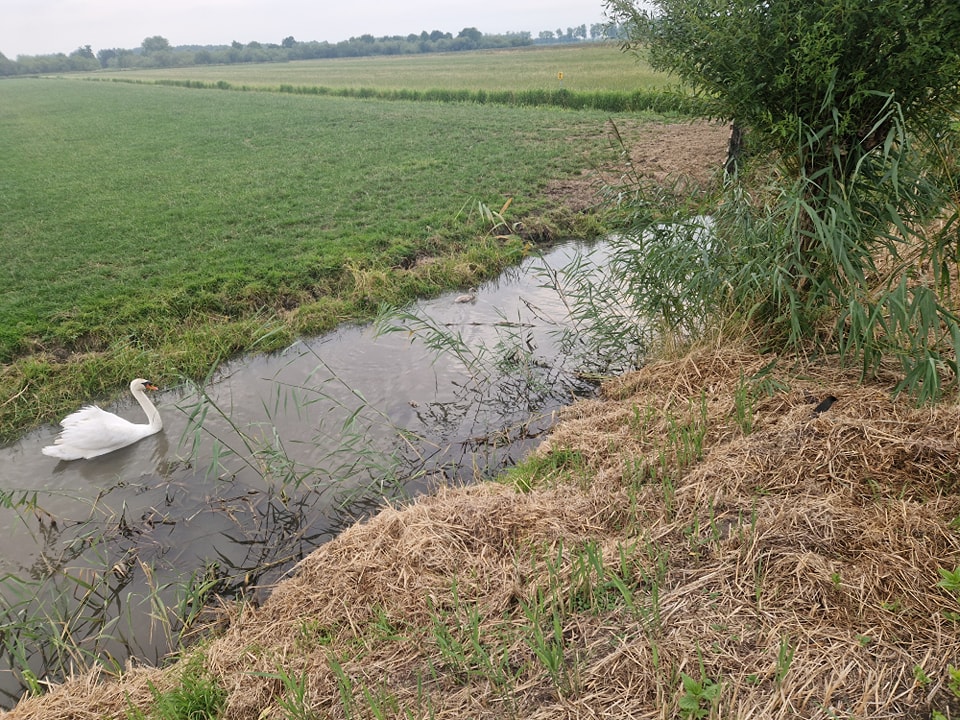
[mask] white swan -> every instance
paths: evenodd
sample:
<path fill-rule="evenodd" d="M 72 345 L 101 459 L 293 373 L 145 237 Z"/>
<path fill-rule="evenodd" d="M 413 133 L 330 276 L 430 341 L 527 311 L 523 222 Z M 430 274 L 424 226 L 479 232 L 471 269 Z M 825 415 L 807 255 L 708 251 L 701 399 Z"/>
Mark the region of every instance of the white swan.
<path fill-rule="evenodd" d="M 87 459 L 106 454 L 134 443 L 143 438 L 156 433 L 162 429 L 162 420 L 154 404 L 146 397 L 145 390 L 158 390 L 156 385 L 139 377 L 130 383 L 130 390 L 147 415 L 148 424 L 136 424 L 95 406 L 86 406 L 63 419 L 61 423 L 63 429 L 53 444 L 42 448 L 43 454 L 63 460 Z"/>
<path fill-rule="evenodd" d="M 477 291 L 475 287 L 471 287 L 468 292 L 468 293 L 457 296 L 454 300 L 454 303 L 472 303 L 476 301 L 476 295 Z"/>

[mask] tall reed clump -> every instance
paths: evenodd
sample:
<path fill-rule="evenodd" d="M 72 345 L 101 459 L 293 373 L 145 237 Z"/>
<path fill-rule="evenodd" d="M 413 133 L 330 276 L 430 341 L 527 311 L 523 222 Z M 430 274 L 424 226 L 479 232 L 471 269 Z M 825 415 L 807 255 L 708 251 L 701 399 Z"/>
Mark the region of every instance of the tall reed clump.
<path fill-rule="evenodd" d="M 956 312 L 957 227 L 960 220 L 956 150 L 942 152 L 956 137 L 942 138 L 938 153 L 908 131 L 891 96 L 876 124 L 890 123 L 884 141 L 858 159 L 854 167 L 830 165 L 812 174 L 802 169 L 790 178 L 784 167 L 805 168 L 820 131 L 808 130 L 790 154 L 782 153 L 771 163 L 765 158 L 737 175 L 726 175 L 708 215 L 689 216 L 689 200 L 636 184 L 623 207 L 630 213 L 626 231 L 614 240 L 613 274 L 620 292 L 632 299 L 637 314 L 649 318 L 647 340 L 665 332 L 681 339 L 694 339 L 724 319 L 739 318 L 764 339 L 770 349 L 837 353 L 845 363 L 860 367 L 863 377 L 875 375 L 888 360 L 899 363 L 901 378 L 896 390 L 909 392 L 921 400 L 934 400 L 956 381 L 960 351 L 960 320 Z"/>
<path fill-rule="evenodd" d="M 629 218 L 615 265 L 629 294 L 664 328 L 692 338 L 720 318 L 742 317 L 775 348 L 832 352 L 870 377 L 890 362 L 899 364 L 899 391 L 908 391 L 922 400 L 934 400 L 957 381 L 960 348 L 960 322 L 956 310 L 960 178 L 958 126 L 960 94 L 956 83 L 960 54 L 948 38 L 960 38 L 960 11 L 954 2 L 913 3 L 896 10 L 867 1 L 784 2 L 761 7 L 746 1 L 695 4 L 687 0 L 656 0 L 656 19 L 626 0 L 609 3 L 630 28 L 631 45 L 649 47 L 653 67 L 673 70 L 710 100 L 713 115 L 734 121 L 731 151 L 744 147 L 746 155 L 731 154 L 721 186 L 710 208 L 711 221 L 690 224 L 687 201 L 637 183 L 616 189 Z M 943 38 L 930 28 L 948 27 Z"/>

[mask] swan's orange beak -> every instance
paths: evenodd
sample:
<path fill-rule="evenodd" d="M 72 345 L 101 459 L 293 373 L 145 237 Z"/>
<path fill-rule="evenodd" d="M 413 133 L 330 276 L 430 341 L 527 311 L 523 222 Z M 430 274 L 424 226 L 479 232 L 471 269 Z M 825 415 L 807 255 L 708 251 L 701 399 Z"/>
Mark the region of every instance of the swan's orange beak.
<path fill-rule="evenodd" d="M 156 391 L 160 388 L 151 382 L 148 381 L 144 383 L 145 390 Z"/>

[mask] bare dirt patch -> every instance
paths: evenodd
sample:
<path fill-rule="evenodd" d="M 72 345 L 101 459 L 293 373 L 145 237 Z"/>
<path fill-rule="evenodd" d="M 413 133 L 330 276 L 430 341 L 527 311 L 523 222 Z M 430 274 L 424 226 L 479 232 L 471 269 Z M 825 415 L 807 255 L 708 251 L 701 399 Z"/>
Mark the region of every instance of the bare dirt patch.
<path fill-rule="evenodd" d="M 627 176 L 632 180 L 669 187 L 679 184 L 689 189 L 706 189 L 721 169 L 726 158 L 730 134 L 730 126 L 701 120 L 671 123 L 645 123 L 619 119 L 608 123 L 606 130 L 612 144 L 620 153 L 617 162 L 609 167 L 585 169 L 579 177 L 551 181 L 544 192 L 575 212 L 581 212 L 595 207 L 605 201 L 604 188 L 621 186 Z"/>

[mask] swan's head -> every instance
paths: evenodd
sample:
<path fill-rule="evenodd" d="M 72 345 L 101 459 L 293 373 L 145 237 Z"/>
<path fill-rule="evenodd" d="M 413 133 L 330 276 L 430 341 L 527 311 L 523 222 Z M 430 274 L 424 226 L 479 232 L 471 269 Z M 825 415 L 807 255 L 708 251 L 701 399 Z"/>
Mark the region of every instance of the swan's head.
<path fill-rule="evenodd" d="M 145 391 L 147 390 L 154 391 L 158 390 L 158 386 L 147 380 L 140 378 L 136 378 L 130 384 L 130 388 L 131 392 L 138 391 Z"/>

